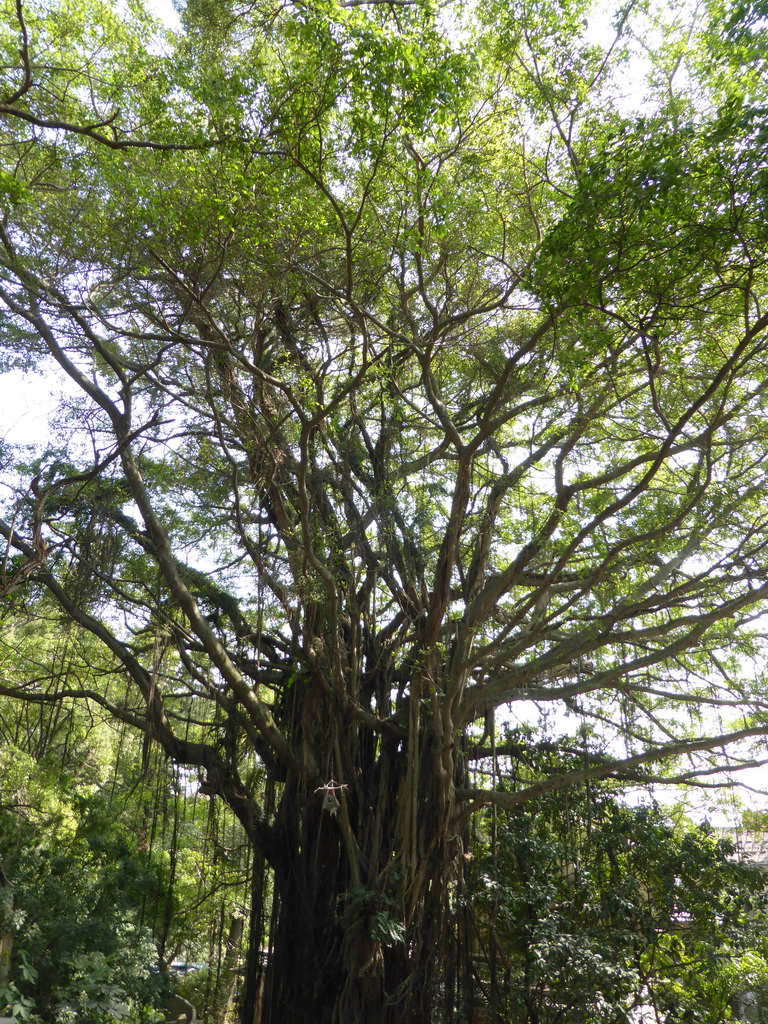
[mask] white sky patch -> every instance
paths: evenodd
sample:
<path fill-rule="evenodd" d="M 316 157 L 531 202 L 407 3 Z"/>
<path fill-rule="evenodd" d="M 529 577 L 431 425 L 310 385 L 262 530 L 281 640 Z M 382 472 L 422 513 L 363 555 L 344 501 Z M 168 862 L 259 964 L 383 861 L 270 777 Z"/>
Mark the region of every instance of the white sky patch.
<path fill-rule="evenodd" d="M 149 12 L 164 22 L 170 29 L 177 30 L 180 28 L 180 20 L 179 15 L 170 0 L 146 0 L 146 7 Z"/>
<path fill-rule="evenodd" d="M 37 447 L 48 438 L 48 421 L 57 404 L 57 399 L 52 390 L 51 376 L 38 373 L 26 373 L 15 369 L 0 374 L 0 438 L 8 444 L 16 446 L 33 445 Z"/>

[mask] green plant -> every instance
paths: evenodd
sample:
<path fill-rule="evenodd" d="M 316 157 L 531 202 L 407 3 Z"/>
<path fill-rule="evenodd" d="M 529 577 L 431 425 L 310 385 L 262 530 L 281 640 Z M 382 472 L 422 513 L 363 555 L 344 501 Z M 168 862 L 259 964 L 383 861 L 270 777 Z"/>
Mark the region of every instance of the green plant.
<path fill-rule="evenodd" d="M 393 913 L 394 901 L 386 894 L 380 891 L 369 890 L 363 887 L 358 887 L 339 895 L 339 902 L 345 904 L 340 917 L 340 924 L 349 936 L 361 931 L 370 938 L 387 946 L 405 939 L 405 926 Z"/>
<path fill-rule="evenodd" d="M 32 998 L 22 995 L 16 985 L 11 981 L 0 985 L 0 1013 L 10 1014 L 15 1020 L 26 1021 L 31 1021 L 35 1003 Z"/>

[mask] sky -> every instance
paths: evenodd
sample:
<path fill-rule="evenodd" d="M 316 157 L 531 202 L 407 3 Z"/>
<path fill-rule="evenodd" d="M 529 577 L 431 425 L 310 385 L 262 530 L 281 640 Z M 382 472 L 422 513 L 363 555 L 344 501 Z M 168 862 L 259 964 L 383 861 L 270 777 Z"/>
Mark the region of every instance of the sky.
<path fill-rule="evenodd" d="M 177 27 L 179 24 L 179 17 L 170 0 L 148 0 L 147 4 L 147 8 L 171 27 Z"/>

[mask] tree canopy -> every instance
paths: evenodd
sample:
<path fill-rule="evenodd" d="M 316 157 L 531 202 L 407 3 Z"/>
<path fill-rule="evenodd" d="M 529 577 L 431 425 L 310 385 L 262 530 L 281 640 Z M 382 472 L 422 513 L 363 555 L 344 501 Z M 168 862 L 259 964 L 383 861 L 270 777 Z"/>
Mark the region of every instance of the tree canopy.
<path fill-rule="evenodd" d="M 725 772 L 764 763 L 768 727 L 763 617 L 768 591 L 765 391 L 768 386 L 765 13 L 761 4 L 708 0 L 694 9 L 629 2 L 612 15 L 610 40 L 599 43 L 588 3 L 319 0 L 313 4 L 187 0 L 177 32 L 163 28 L 137 2 L 3 3 L 0 271 L 3 365 L 43 374 L 63 393 L 48 443 L 4 449 L 3 643 L 26 663 L 0 679 L 0 694 L 39 705 L 85 700 L 141 734 L 238 817 L 265 879 L 260 895 L 271 960 L 264 1021 L 437 1020 L 457 1006 L 459 980 L 446 971 L 472 814 L 487 806 L 508 810 L 589 780 L 722 786 Z M 15 640 L 28 618 L 57 622 L 88 646 L 88 672 Z M 532 723 L 539 743 L 562 752 L 549 771 L 502 731 L 503 721 Z"/>

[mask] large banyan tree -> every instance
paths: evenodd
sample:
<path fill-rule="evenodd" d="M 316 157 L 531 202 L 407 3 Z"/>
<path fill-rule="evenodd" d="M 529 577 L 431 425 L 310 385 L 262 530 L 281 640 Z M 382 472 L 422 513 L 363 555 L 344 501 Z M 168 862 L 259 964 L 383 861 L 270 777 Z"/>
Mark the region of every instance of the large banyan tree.
<path fill-rule="evenodd" d="M 45 615 L 100 642 L 88 675 L 63 665 L 0 680 L 0 693 L 39 703 L 80 696 L 141 733 L 184 770 L 190 785 L 230 806 L 252 844 L 256 878 L 245 1013 L 269 1024 L 447 1021 L 463 1004 L 461 888 L 472 818 L 483 807 L 510 809 L 588 779 L 714 785 L 764 759 L 768 719 L 763 642 L 767 579 L 768 183 L 764 17 L 745 2 L 658 8 L 632 0 L 602 23 L 583 0 L 480 0 L 474 5 L 426 0 L 187 0 L 178 30 L 161 29 L 134 2 L 3 0 L 0 288 L 4 365 L 41 374 L 61 399 L 49 433 L 4 454 L 2 590 L 7 644 L 19 616 Z M 563 752 L 547 772 L 540 747 Z"/>

